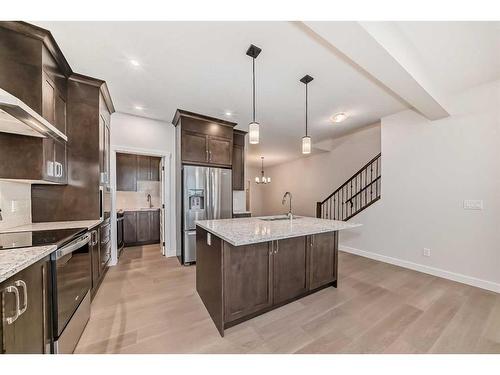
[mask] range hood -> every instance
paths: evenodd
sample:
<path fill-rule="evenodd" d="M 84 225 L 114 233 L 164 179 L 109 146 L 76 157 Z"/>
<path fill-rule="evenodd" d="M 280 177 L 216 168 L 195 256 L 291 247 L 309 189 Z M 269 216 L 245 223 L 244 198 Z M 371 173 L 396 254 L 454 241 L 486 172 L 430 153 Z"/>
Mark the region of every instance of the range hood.
<path fill-rule="evenodd" d="M 50 137 L 63 143 L 67 142 L 67 137 L 53 125 L 19 99 L 4 90 L 0 88 L 0 132 L 4 132 L 24 135 L 38 137 Z"/>

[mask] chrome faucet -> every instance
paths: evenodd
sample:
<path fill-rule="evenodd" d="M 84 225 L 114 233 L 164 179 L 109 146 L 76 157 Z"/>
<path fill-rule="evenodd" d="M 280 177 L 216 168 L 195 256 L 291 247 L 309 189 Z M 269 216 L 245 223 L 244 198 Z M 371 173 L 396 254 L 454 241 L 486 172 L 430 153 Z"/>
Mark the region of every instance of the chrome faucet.
<path fill-rule="evenodd" d="M 149 208 L 152 208 L 153 207 L 152 202 L 151 195 L 149 194 L 147 194 L 147 202 L 149 202 Z"/>
<path fill-rule="evenodd" d="M 289 211 L 287 214 L 288 218 L 293 218 L 292 209 L 292 195 L 290 192 L 286 192 L 283 197 L 282 200 L 282 205 L 285 205 L 287 196 L 289 197 Z"/>

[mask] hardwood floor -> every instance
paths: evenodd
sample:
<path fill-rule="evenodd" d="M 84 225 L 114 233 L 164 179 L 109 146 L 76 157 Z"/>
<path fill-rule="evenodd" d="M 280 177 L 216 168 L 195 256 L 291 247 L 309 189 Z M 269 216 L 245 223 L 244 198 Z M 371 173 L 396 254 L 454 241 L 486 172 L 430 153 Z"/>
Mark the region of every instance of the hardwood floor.
<path fill-rule="evenodd" d="M 176 258 L 161 257 L 157 244 L 125 249 L 118 265 L 109 270 L 92 305 L 91 317 L 75 353 L 500 353 L 500 295 L 443 279 L 345 253 L 339 255 L 339 289 L 328 288 L 229 329 L 222 339 L 195 291 L 195 268 L 180 266 Z"/>

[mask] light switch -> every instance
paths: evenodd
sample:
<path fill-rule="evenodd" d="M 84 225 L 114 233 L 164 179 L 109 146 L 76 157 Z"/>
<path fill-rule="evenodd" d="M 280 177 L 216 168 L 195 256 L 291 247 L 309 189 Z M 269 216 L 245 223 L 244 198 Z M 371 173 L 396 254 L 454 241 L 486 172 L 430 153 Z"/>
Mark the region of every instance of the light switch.
<path fill-rule="evenodd" d="M 463 208 L 466 210 L 482 210 L 483 208 L 483 200 L 464 200 L 463 203 Z"/>

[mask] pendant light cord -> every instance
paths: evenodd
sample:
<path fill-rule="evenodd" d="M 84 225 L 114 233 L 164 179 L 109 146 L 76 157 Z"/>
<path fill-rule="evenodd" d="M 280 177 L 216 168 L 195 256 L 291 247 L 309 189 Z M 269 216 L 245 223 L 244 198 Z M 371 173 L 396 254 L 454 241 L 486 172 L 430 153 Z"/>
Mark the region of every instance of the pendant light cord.
<path fill-rule="evenodd" d="M 306 114 L 305 118 L 306 130 L 306 136 L 308 136 L 308 85 L 306 82 L 306 99 L 305 97 L 306 105 Z"/>
<path fill-rule="evenodd" d="M 253 58 L 252 61 L 253 80 L 253 121 L 255 124 L 255 58 Z"/>

